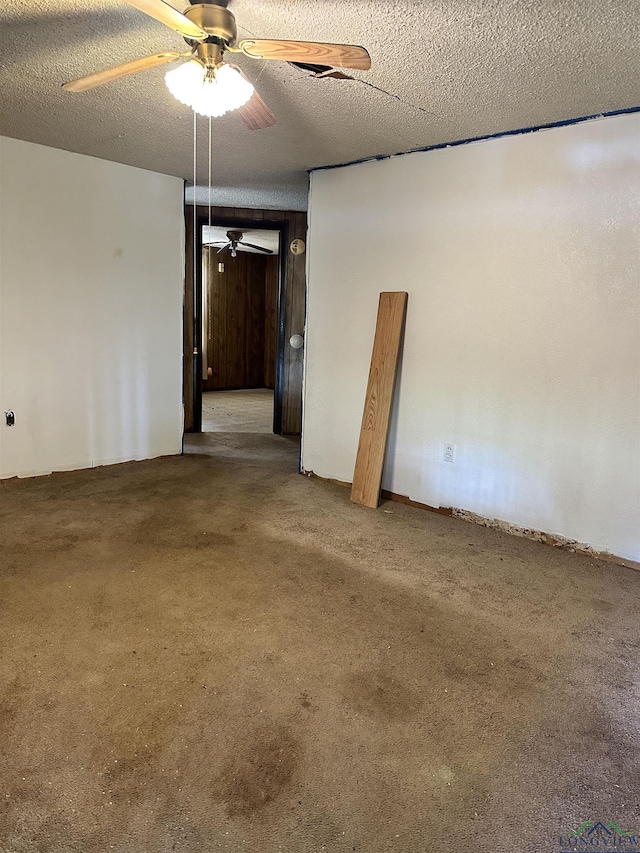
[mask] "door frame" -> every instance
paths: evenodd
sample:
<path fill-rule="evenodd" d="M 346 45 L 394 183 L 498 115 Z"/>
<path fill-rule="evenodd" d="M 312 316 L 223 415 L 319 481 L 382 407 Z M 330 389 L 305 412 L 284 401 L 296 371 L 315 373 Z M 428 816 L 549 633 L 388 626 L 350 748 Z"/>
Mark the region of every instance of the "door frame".
<path fill-rule="evenodd" d="M 202 212 L 202 207 L 196 206 L 195 233 L 191 235 L 195 240 L 196 274 L 192 283 L 193 293 L 193 351 L 192 355 L 193 387 L 193 425 L 189 432 L 202 433 L 202 388 L 201 384 L 202 366 L 202 226 L 210 224 L 243 230 L 270 230 L 279 232 L 279 254 L 277 311 L 278 325 L 276 339 L 276 360 L 273 423 L 273 433 L 282 435 L 283 411 L 284 375 L 285 369 L 284 358 L 286 341 L 286 288 L 289 238 L 289 221 L 284 219 L 280 220 L 253 219 L 222 215 L 212 212 L 210 221 L 208 211 Z M 193 244 L 188 239 L 188 249 L 194 257 Z M 187 280 L 186 287 L 190 286 Z"/>

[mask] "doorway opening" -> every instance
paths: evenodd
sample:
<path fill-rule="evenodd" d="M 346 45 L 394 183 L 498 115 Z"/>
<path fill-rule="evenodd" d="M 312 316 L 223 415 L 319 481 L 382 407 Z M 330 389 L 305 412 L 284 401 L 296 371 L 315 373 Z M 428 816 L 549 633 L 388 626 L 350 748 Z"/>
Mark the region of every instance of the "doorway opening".
<path fill-rule="evenodd" d="M 280 432 L 276 402 L 276 387 L 278 347 L 281 233 L 279 229 L 259 227 L 257 223 L 240 226 L 231 221 L 201 225 L 201 377 L 201 427 L 203 432 L 248 433 Z"/>
<path fill-rule="evenodd" d="M 185 207 L 186 255 L 184 311 L 184 402 L 185 448 L 217 456 L 224 455 L 226 445 L 234 458 L 257 458 L 254 452 L 261 448 L 260 460 L 271 466 L 280 452 L 282 464 L 298 468 L 302 419 L 302 384 L 306 298 L 305 267 L 306 212 L 196 206 Z M 243 252 L 236 251 L 240 242 L 262 245 L 254 235 L 256 231 L 274 232 L 278 248 L 275 350 L 275 374 L 272 391 L 266 369 L 261 379 L 243 377 L 232 382 L 229 371 L 216 391 L 207 391 L 223 374 L 216 376 L 215 349 L 208 346 L 205 322 L 213 324 L 209 306 L 203 304 L 208 295 L 204 283 L 203 266 L 223 262 L 227 273 L 231 263 L 243 263 Z M 273 394 L 272 422 L 268 434 L 250 436 L 241 432 L 203 431 L 203 394 L 205 401 L 218 394 L 219 409 L 215 415 L 220 422 L 232 416 L 222 411 L 222 394 L 230 394 L 237 402 L 243 396 L 250 401 Z M 203 250 L 203 226 L 220 226 L 221 245 L 214 249 Z M 218 249 L 235 242 L 236 258 L 217 256 Z M 266 351 L 271 327 L 264 324 L 264 342 Z M 210 411 L 205 411 L 205 429 L 211 429 Z M 237 233 L 229 240 L 228 231 L 241 232 L 243 239 Z M 256 412 L 256 416 L 264 425 L 264 416 Z M 237 423 L 246 416 L 238 411 Z M 253 359 L 253 371 L 261 359 Z M 252 254 L 270 255 L 255 249 Z M 236 336 L 236 346 L 240 346 L 241 336 Z M 230 245 L 225 254 L 232 255 Z M 271 360 L 265 355 L 267 368 Z M 269 298 L 265 288 L 265 304 Z M 211 259 L 204 258 L 205 251 Z"/>

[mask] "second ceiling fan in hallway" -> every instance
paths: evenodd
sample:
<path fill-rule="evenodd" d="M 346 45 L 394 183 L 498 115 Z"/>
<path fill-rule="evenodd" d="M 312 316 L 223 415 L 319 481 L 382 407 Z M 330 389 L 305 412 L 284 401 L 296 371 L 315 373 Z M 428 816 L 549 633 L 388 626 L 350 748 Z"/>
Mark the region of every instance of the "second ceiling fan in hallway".
<path fill-rule="evenodd" d="M 217 252 L 218 255 L 229 249 L 232 259 L 237 256 L 238 247 L 242 246 L 256 250 L 270 255 L 274 254 L 272 250 L 255 244 L 249 243 L 243 241 L 244 232 L 236 230 L 229 230 L 227 233 L 228 242 L 221 244 L 221 241 L 205 244 L 205 247 L 213 248 L 222 244 L 222 247 Z"/>

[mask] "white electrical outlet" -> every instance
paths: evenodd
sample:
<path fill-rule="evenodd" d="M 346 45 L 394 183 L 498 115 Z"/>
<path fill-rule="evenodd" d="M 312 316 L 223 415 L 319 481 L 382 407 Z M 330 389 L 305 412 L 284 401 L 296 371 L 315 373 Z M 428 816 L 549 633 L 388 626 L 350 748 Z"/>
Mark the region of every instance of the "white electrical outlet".
<path fill-rule="evenodd" d="M 445 444 L 443 458 L 445 462 L 454 463 L 456 454 L 456 444 Z"/>

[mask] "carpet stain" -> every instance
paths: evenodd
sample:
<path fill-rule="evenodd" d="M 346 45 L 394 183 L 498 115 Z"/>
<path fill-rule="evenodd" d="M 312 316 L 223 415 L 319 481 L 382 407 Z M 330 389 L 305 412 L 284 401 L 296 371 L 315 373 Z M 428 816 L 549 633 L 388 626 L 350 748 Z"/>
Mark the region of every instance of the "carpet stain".
<path fill-rule="evenodd" d="M 300 696 L 298 701 L 299 701 L 301 706 L 308 709 L 312 707 L 312 702 L 311 702 L 307 693 L 303 692 Z"/>
<path fill-rule="evenodd" d="M 227 816 L 232 817 L 237 815 L 247 817 L 264 808 L 278 798 L 290 784 L 300 760 L 301 749 L 299 741 L 285 726 L 276 726 L 274 731 L 261 731 L 250 736 L 245 743 L 241 745 L 237 755 L 230 759 L 212 784 L 212 795 L 214 799 L 225 804 Z"/>
<path fill-rule="evenodd" d="M 406 720 L 417 714 L 423 705 L 421 695 L 411 689 L 390 672 L 377 670 L 368 672 L 359 672 L 346 676 L 344 683 L 344 700 L 355 712 L 368 714 L 383 720 Z"/>

